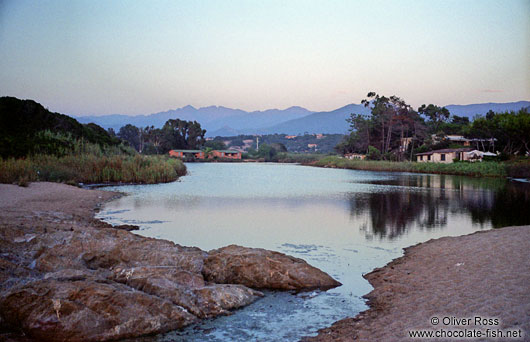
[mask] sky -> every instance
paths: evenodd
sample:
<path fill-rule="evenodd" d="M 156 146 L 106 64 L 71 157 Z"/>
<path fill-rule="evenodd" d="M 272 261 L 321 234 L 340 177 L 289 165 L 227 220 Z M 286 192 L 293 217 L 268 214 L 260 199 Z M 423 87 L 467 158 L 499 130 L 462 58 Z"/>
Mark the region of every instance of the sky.
<path fill-rule="evenodd" d="M 54 1 L 0 0 L 0 95 L 36 100 L 52 111 L 74 115 L 147 114 L 190 105 L 201 107 L 213 105 L 252 110 L 301 106 L 314 111 L 332 110 L 350 103 L 359 103 L 370 90 L 383 95 L 397 95 L 415 107 L 430 103 L 441 105 L 530 100 L 530 0 L 451 0 L 337 1 L 329 0 L 155 1 L 58 0 Z"/>

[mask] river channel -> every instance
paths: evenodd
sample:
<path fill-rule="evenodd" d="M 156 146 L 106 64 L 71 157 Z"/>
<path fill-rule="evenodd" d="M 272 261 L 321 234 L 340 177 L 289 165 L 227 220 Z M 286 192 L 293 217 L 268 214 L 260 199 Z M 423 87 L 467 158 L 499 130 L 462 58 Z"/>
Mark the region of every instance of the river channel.
<path fill-rule="evenodd" d="M 323 270 L 341 282 L 343 286 L 324 292 L 291 293 L 287 292 L 267 292 L 265 297 L 231 315 L 208 320 L 182 330 L 134 341 L 297 341 L 303 336 L 314 336 L 318 330 L 340 319 L 353 316 L 367 308 L 362 296 L 373 289 L 362 275 L 402 255 L 403 248 L 435 238 L 468 234 L 478 231 L 513 225 L 530 224 L 530 184 L 501 179 L 475 178 L 440 175 L 377 172 L 320 168 L 288 164 L 248 163 L 188 163 L 188 174 L 175 183 L 110 187 L 103 189 L 123 192 L 129 195 L 106 204 L 97 216 L 112 224 L 134 224 L 142 227 L 136 234 L 170 240 L 182 245 L 209 250 L 232 244 L 270 249 L 298 257 Z"/>

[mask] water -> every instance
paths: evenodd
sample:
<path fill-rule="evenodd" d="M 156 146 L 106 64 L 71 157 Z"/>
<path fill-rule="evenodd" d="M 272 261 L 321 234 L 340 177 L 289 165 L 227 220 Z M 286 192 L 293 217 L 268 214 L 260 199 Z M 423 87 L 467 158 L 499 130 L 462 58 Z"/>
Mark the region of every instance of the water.
<path fill-rule="evenodd" d="M 229 316 L 209 320 L 177 332 L 141 339 L 147 341 L 297 341 L 303 336 L 315 335 L 317 330 L 345 317 L 351 317 L 368 308 L 361 297 L 372 289 L 362 275 L 402 255 L 402 248 L 434 238 L 461 235 L 502 226 L 529 224 L 530 184 L 497 179 L 478 179 L 453 176 L 327 169 L 292 165 L 253 163 L 187 163 L 189 174 L 177 182 L 166 184 L 110 187 L 106 189 L 130 194 L 106 205 L 97 216 L 112 224 L 135 224 L 141 226 L 140 235 L 171 240 L 182 245 L 199 247 L 208 250 L 232 244 L 270 249 L 302 258 L 342 282 L 343 286 L 324 292 L 295 293 L 283 292 L 267 292 L 267 296 Z"/>

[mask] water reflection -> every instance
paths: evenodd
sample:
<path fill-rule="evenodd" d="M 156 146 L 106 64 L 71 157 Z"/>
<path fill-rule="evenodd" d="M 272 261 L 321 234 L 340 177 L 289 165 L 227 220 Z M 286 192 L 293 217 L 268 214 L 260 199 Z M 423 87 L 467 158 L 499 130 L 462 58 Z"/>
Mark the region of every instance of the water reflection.
<path fill-rule="evenodd" d="M 434 175 L 417 175 L 403 174 L 389 180 L 378 180 L 365 182 L 371 184 L 387 186 L 389 190 L 366 193 L 355 192 L 348 194 L 351 217 L 360 227 L 368 239 L 375 237 L 382 239 L 394 239 L 406 233 L 410 229 L 429 229 L 442 228 L 446 226 L 450 215 L 468 215 L 473 223 L 485 227 L 490 225 L 495 228 L 507 226 L 530 224 L 530 218 L 528 214 L 530 206 L 530 183 L 518 183 L 501 179 L 482 179 L 456 176 Z"/>

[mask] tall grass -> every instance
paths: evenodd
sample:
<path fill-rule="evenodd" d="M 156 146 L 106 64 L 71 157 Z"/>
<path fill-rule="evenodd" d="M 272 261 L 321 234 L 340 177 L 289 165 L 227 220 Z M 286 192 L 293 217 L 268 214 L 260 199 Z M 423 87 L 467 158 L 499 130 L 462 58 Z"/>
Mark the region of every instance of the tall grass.
<path fill-rule="evenodd" d="M 449 164 L 435 163 L 400 162 L 382 161 L 370 161 L 352 160 L 331 156 L 327 156 L 312 164 L 313 165 L 323 167 L 330 167 L 350 169 L 380 171 L 396 171 L 407 172 L 426 173 L 445 174 L 460 175 L 482 177 L 504 177 L 508 175 L 507 170 L 507 165 L 499 162 L 487 161 L 473 163 L 465 162 L 458 162 Z"/>
<path fill-rule="evenodd" d="M 70 155 L 61 157 L 50 155 L 38 155 L 20 159 L 0 159 L 0 183 L 21 183 L 33 181 L 44 181 L 78 183 L 144 183 L 148 184 L 173 181 L 186 173 L 186 166 L 179 160 L 163 156 L 146 156 L 138 155 L 132 156 L 126 155 L 98 156 L 90 154 Z"/>
<path fill-rule="evenodd" d="M 41 133 L 43 139 L 54 142 L 53 154 L 41 153 L 19 159 L 10 158 L 6 159 L 0 158 L 0 183 L 12 183 L 25 184 L 32 181 L 44 181 L 78 183 L 156 183 L 173 181 L 186 173 L 186 167 L 180 160 L 172 159 L 167 156 L 145 156 L 137 154 L 132 148 L 123 145 L 113 146 L 104 146 L 87 142 L 82 139 L 77 140 L 68 135 L 45 132 Z M 49 145 L 45 148 L 50 151 Z"/>

